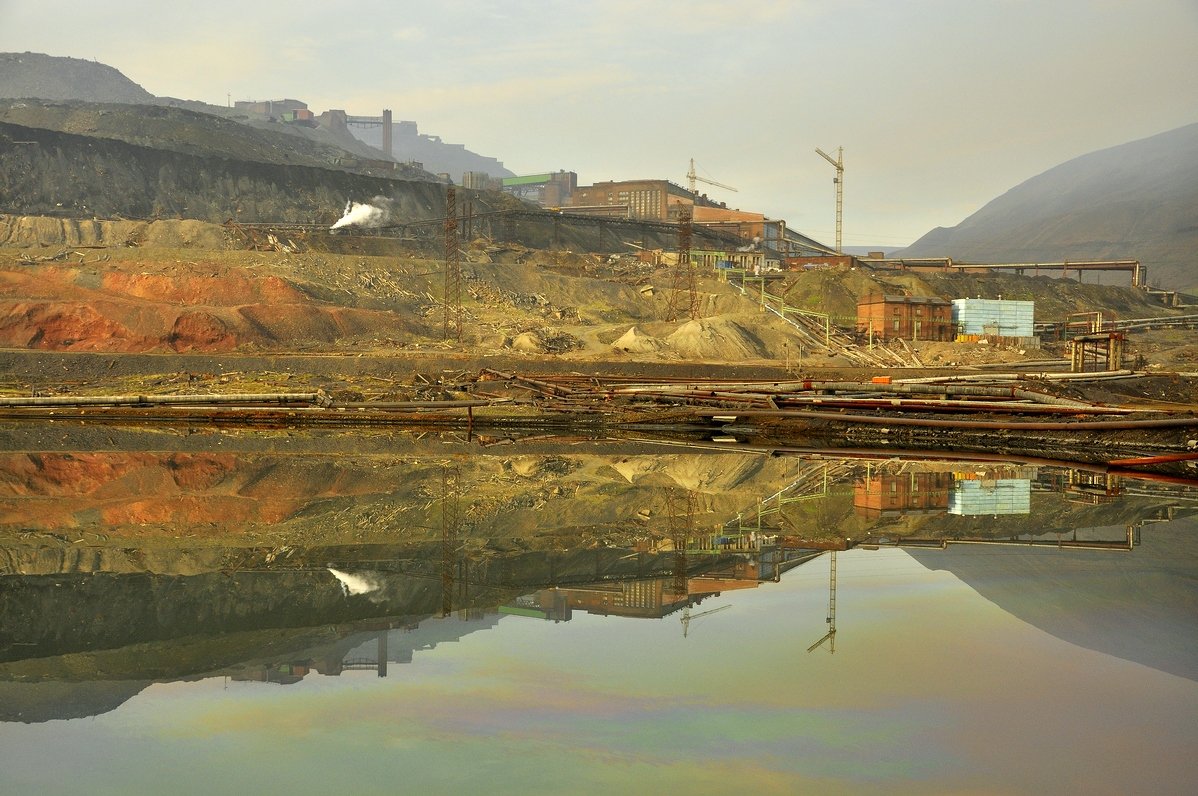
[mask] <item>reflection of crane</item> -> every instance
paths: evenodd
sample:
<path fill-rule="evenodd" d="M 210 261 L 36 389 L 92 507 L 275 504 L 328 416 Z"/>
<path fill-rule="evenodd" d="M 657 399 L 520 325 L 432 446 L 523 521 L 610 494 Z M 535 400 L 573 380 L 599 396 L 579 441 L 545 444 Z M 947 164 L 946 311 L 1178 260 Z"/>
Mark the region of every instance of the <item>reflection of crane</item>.
<path fill-rule="evenodd" d="M 688 635 L 689 625 L 692 620 L 724 610 L 732 606 L 726 605 L 692 615 L 690 612 L 690 607 L 688 604 L 683 610 L 681 621 L 683 628 L 683 634 L 685 639 Z"/>
<path fill-rule="evenodd" d="M 698 181 L 714 186 L 735 192 L 737 192 L 736 188 L 732 187 L 698 175 L 695 170 L 695 163 L 693 157 L 690 161 L 690 167 L 687 175 L 689 190 L 693 195 L 696 190 L 696 181 Z"/>
<path fill-rule="evenodd" d="M 809 653 L 820 647 L 826 641 L 830 642 L 829 647 L 830 653 L 834 654 L 835 650 L 836 618 L 836 588 L 837 566 L 837 551 L 833 550 L 830 553 L 830 570 L 828 615 L 826 620 L 828 627 L 827 633 L 807 649 Z"/>
<path fill-rule="evenodd" d="M 829 155 L 817 147 L 815 151 L 835 167 L 836 173 L 834 180 L 836 187 L 836 212 L 835 247 L 837 255 L 842 253 L 842 214 L 844 173 L 843 154 L 843 147 L 838 147 L 838 155 L 835 160 Z"/>

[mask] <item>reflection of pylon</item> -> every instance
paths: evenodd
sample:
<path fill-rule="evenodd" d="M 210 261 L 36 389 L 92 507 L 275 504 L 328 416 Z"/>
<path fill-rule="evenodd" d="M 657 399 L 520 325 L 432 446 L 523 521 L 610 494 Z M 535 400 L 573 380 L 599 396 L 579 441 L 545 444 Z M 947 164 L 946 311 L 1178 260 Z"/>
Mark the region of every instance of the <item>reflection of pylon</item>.
<path fill-rule="evenodd" d="M 456 203 L 456 189 L 452 186 L 447 188 L 446 200 L 446 217 L 444 223 L 445 254 L 444 297 L 444 338 L 461 340 L 462 331 L 461 270 L 459 254 L 458 227 L 459 222 Z"/>
<path fill-rule="evenodd" d="M 692 208 L 688 205 L 679 205 L 678 242 L 677 264 L 674 270 L 666 320 L 673 321 L 678 319 L 684 292 L 687 297 L 689 318 L 693 320 L 699 318 L 699 303 L 695 270 L 690 263 L 690 254 L 692 235 Z"/>
<path fill-rule="evenodd" d="M 457 563 L 459 519 L 459 487 L 460 473 L 456 467 L 452 468 L 447 466 L 442 468 L 441 520 L 442 546 L 442 616 L 448 616 L 453 612 L 454 592 L 457 576 Z"/>
<path fill-rule="evenodd" d="M 697 498 L 694 492 L 687 490 L 684 498 L 680 495 L 675 494 L 676 490 L 666 490 L 665 497 L 672 545 L 674 554 L 673 589 L 675 596 L 685 598 L 689 596 L 687 549 L 693 530 L 697 503 Z"/>

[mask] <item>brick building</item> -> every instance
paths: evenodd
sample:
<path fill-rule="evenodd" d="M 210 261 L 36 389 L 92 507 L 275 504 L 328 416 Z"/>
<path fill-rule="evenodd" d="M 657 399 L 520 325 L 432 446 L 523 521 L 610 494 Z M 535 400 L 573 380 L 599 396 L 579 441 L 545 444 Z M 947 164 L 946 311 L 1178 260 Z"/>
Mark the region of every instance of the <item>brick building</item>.
<path fill-rule="evenodd" d="M 684 188 L 666 180 L 634 180 L 615 182 L 611 181 L 596 183 L 590 186 L 579 186 L 571 194 L 568 206 L 627 206 L 627 217 L 655 221 L 677 221 L 677 205 L 683 204 L 694 205 L 695 195 Z"/>
<path fill-rule="evenodd" d="M 872 332 L 873 338 L 884 340 L 900 338 L 914 340 L 952 341 L 955 337 L 955 327 L 952 315 L 952 303 L 940 298 L 915 296 L 874 294 L 859 301 L 857 309 L 857 330 L 864 333 Z"/>

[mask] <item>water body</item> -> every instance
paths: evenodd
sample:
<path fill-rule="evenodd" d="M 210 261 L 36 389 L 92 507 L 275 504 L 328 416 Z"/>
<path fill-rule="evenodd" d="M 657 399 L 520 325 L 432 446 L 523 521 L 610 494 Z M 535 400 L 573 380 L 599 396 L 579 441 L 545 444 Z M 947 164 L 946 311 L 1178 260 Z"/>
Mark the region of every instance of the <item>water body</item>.
<path fill-rule="evenodd" d="M 1190 793 L 1198 761 L 1198 490 L 1188 484 L 1008 462 L 859 459 L 588 440 L 469 440 L 400 436 L 185 434 L 67 429 L 48 434 L 0 429 L 0 791 L 15 793 L 246 793 L 404 792 L 993 793 Z"/>

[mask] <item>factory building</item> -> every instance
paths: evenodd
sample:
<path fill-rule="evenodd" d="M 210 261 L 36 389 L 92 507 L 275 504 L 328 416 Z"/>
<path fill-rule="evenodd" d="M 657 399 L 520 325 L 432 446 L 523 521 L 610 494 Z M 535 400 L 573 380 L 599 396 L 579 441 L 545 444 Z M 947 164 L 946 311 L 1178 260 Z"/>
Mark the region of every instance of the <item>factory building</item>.
<path fill-rule="evenodd" d="M 861 300 L 857 307 L 857 330 L 864 334 L 871 334 L 874 339 L 886 340 L 893 339 L 948 341 L 954 340 L 956 329 L 953 320 L 953 304 L 946 300 L 935 297 L 873 294 Z"/>
<path fill-rule="evenodd" d="M 536 203 L 543 207 L 560 207 L 569 203 L 572 195 L 577 188 L 577 173 L 561 170 L 557 172 L 509 177 L 502 178 L 502 190 L 524 200 Z"/>
<path fill-rule="evenodd" d="M 995 300 L 978 298 L 974 299 L 965 298 L 952 300 L 952 317 L 961 335 L 978 336 L 986 335 L 1007 338 L 1031 338 L 1034 334 L 1034 301 Z"/>
<path fill-rule="evenodd" d="M 596 183 L 590 186 L 579 186 L 573 192 L 568 203 L 563 203 L 563 207 L 624 207 L 624 217 L 653 221 L 677 222 L 679 205 L 694 205 L 696 196 L 681 186 L 666 180 L 633 180 L 616 182 L 612 181 Z"/>

